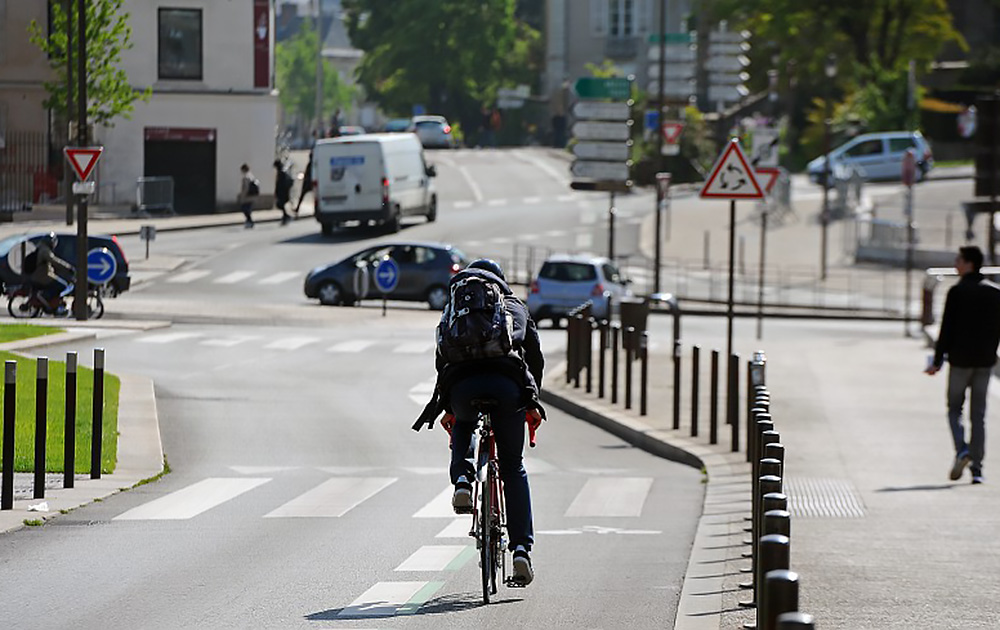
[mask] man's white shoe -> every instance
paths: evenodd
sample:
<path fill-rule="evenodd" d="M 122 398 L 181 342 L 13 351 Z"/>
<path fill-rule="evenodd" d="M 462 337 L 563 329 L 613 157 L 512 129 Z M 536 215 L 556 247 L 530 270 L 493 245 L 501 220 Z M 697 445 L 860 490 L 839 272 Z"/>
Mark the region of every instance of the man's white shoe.
<path fill-rule="evenodd" d="M 528 551 L 523 546 L 519 545 L 513 550 L 513 572 L 512 581 L 520 586 L 526 586 L 533 581 L 533 571 Z"/>
<path fill-rule="evenodd" d="M 467 514 L 472 512 L 473 505 L 472 490 L 472 486 L 463 475 L 455 482 L 455 488 L 452 500 L 452 504 L 454 511 L 458 514 Z"/>

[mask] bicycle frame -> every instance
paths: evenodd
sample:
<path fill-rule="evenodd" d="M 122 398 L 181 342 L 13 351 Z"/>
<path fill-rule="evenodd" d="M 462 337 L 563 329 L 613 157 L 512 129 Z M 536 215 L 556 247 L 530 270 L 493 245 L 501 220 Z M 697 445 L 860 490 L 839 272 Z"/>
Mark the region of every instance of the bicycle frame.
<path fill-rule="evenodd" d="M 477 500 L 473 502 L 473 532 L 480 555 L 483 583 L 483 595 L 485 603 L 490 603 L 490 596 L 497 593 L 497 574 L 499 569 L 502 583 L 507 584 L 506 549 L 506 530 L 505 509 L 502 480 L 500 478 L 495 438 L 493 432 L 489 412 L 480 412 L 479 446 L 477 452 L 477 465 L 474 496 Z M 488 510 L 487 518 L 483 518 L 483 509 Z"/>

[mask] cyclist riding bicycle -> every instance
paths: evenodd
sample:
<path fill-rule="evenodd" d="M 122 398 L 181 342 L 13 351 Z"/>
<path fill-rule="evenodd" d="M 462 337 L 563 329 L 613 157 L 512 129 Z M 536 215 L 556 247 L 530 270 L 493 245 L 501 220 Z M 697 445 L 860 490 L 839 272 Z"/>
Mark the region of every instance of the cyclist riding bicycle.
<path fill-rule="evenodd" d="M 509 547 L 513 555 L 513 577 L 523 586 L 534 580 L 530 554 L 533 542 L 533 532 L 529 484 L 522 460 L 526 422 L 533 434 L 545 416 L 539 400 L 544 364 L 536 327 L 523 302 L 515 296 L 506 283 L 502 269 L 494 260 L 478 259 L 454 276 L 450 284 L 451 299 L 438 330 L 439 343 L 436 355 L 437 381 L 434 394 L 414 428 L 418 429 L 423 424 L 431 425 L 443 410 L 442 426 L 451 434 L 451 457 L 450 474 L 454 489 L 452 505 L 457 514 L 470 513 L 473 507 L 472 481 L 475 477 L 473 434 L 479 421 L 471 402 L 477 399 L 492 399 L 497 403 L 490 415 L 495 438 L 508 519 Z M 478 278 L 499 289 L 511 347 L 507 355 L 448 362 L 442 351 L 442 329 L 449 318 L 449 309 L 455 305 L 456 287 L 471 283 L 476 283 Z M 464 313 L 456 308 L 451 318 Z"/>
<path fill-rule="evenodd" d="M 28 274 L 30 283 L 39 290 L 39 294 L 50 308 L 58 314 L 64 314 L 67 309 L 62 302 L 62 297 L 69 292 L 75 273 L 75 268 L 67 262 L 56 255 L 54 251 L 58 243 L 58 238 L 55 232 L 51 232 L 36 243 L 36 249 L 25 257 L 24 266 L 24 272 Z"/>

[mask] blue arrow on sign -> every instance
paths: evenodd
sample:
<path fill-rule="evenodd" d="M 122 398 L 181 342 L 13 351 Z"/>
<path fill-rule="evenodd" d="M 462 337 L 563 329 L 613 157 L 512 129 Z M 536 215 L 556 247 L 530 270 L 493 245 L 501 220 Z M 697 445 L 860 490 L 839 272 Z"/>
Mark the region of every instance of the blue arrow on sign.
<path fill-rule="evenodd" d="M 378 265 L 375 272 L 375 282 L 378 289 L 383 293 L 390 293 L 396 288 L 399 278 L 399 269 L 396 261 L 386 256 Z"/>
<path fill-rule="evenodd" d="M 89 282 L 96 284 L 105 284 L 111 280 L 115 275 L 117 270 L 117 262 L 113 254 L 105 247 L 89 250 L 87 257 L 87 274 Z"/>

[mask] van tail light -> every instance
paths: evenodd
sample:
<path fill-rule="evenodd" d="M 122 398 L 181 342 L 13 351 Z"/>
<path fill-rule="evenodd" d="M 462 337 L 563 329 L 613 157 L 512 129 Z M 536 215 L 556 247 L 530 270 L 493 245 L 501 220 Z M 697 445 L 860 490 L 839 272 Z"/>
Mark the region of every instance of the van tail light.
<path fill-rule="evenodd" d="M 121 254 L 123 260 L 126 266 L 128 265 L 128 260 L 125 254 L 125 250 L 121 246 L 118 240 L 116 235 L 112 235 L 112 240 L 118 247 Z"/>
<path fill-rule="evenodd" d="M 383 205 L 388 205 L 389 201 L 389 182 L 387 178 L 383 177 L 382 180 L 382 201 Z"/>
<path fill-rule="evenodd" d="M 539 293 L 539 286 L 537 280 L 532 280 L 530 286 L 530 293 L 535 294 Z"/>
<path fill-rule="evenodd" d="M 604 288 L 601 283 L 597 283 L 592 290 L 591 295 L 595 297 L 601 297 L 604 293 Z"/>

